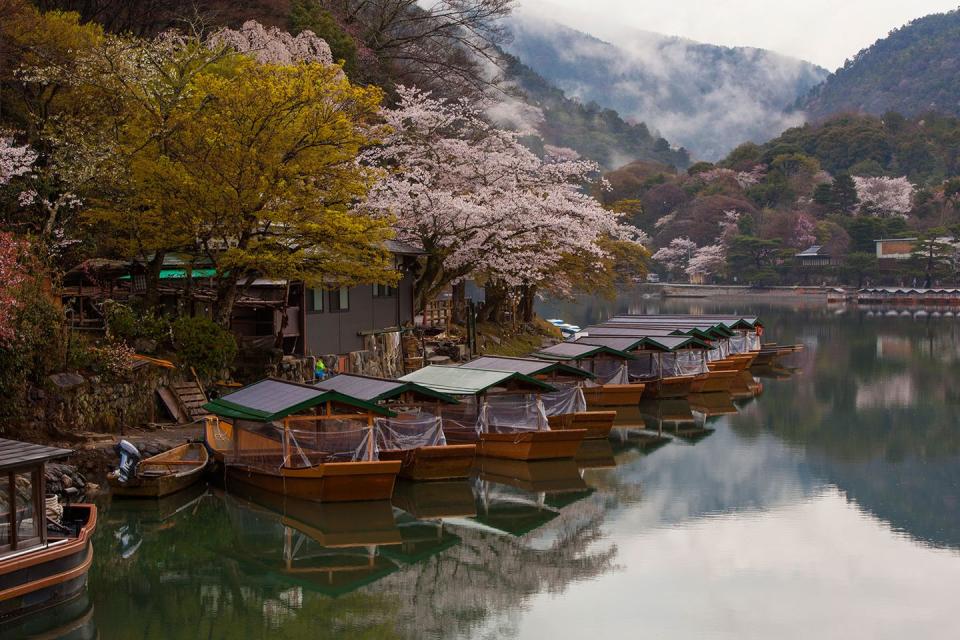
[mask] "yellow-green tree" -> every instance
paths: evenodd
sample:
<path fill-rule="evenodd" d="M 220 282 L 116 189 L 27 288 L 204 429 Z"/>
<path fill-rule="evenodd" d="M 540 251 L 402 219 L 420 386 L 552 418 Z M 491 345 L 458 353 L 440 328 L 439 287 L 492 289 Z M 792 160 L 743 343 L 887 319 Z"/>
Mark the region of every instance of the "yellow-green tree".
<path fill-rule="evenodd" d="M 392 281 L 393 275 L 383 244 L 389 233 L 389 220 L 356 213 L 352 206 L 365 196 L 377 174 L 356 161 L 362 148 L 375 142 L 380 90 L 351 85 L 338 67 L 311 62 L 289 65 L 261 64 L 248 57 L 189 38 L 167 38 L 147 44 L 115 39 L 93 62 L 88 82 L 102 85 L 109 117 L 100 117 L 97 135 L 89 143 L 102 149 L 104 180 L 92 195 L 86 221 L 111 231 L 120 248 L 132 256 L 152 257 L 151 270 L 156 274 L 164 252 L 183 250 L 208 258 L 216 269 L 215 319 L 226 327 L 238 296 L 257 277 L 302 280 L 313 286 Z"/>

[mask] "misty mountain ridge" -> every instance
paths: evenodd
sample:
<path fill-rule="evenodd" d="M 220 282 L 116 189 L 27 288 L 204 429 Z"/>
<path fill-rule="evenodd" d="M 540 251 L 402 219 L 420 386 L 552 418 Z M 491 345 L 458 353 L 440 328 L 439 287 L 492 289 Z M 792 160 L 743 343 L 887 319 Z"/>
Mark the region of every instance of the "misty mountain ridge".
<path fill-rule="evenodd" d="M 888 111 L 895 111 L 909 117 L 931 111 L 960 117 L 960 11 L 928 15 L 906 24 L 857 54 L 821 85 L 814 88 L 797 102 L 797 107 L 807 112 L 810 118 L 821 119 L 839 112 L 857 112 L 880 115 Z"/>
<path fill-rule="evenodd" d="M 760 49 L 721 47 L 639 30 L 631 32 L 629 44 L 615 45 L 555 22 L 520 13 L 505 21 L 513 39 L 504 47 L 541 76 L 584 104 L 592 102 L 617 111 L 626 121 L 643 121 L 659 135 L 689 150 L 696 159 L 717 160 L 745 141 L 762 142 L 804 121 L 803 114 L 785 110 L 829 75 L 826 70 L 810 63 Z"/>

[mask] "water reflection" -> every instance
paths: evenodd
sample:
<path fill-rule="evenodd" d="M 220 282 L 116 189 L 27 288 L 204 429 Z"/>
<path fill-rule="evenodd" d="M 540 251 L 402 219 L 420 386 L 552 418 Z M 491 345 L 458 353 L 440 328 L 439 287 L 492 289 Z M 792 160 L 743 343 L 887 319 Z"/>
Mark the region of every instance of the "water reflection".
<path fill-rule="evenodd" d="M 960 346 L 960 324 L 953 318 L 871 316 L 804 304 L 761 308 L 696 301 L 702 312 L 759 312 L 780 343 L 802 342 L 807 348 L 767 368 L 746 373 L 731 394 L 704 394 L 681 401 L 648 402 L 621 413 L 609 441 L 592 443 L 573 460 L 535 464 L 483 459 L 471 482 L 400 483 L 392 502 L 330 509 L 262 496 L 203 491 L 159 503 L 105 505 L 91 581 L 95 623 L 103 638 L 312 638 L 321 637 L 432 638 L 629 636 L 641 629 L 651 637 L 923 637 L 955 637 L 952 595 L 960 584 L 960 445 L 956 367 Z M 617 311 L 685 311 L 688 304 L 629 297 L 616 303 L 586 302 L 579 317 L 556 309 L 548 315 L 584 325 Z"/>

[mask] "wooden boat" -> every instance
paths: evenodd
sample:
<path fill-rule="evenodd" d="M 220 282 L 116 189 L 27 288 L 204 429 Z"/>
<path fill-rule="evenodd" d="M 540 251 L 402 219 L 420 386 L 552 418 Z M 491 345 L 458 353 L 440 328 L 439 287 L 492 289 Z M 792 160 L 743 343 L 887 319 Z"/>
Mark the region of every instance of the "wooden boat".
<path fill-rule="evenodd" d="M 733 384 L 737 374 L 737 370 L 732 370 L 716 369 L 696 376 L 694 382 L 691 386 L 691 393 L 707 393 L 728 392 Z"/>
<path fill-rule="evenodd" d="M 377 454 L 381 461 L 400 461 L 401 465 L 399 473 L 401 478 L 416 481 L 429 481 L 463 479 L 468 477 L 476 454 L 476 444 L 459 444 L 440 446 L 424 446 L 411 449 L 381 450 Z"/>
<path fill-rule="evenodd" d="M 0 474 L 7 492 L 0 504 L 0 515 L 8 524 L 0 533 L 0 622 L 0 629 L 31 613 L 53 607 L 82 596 L 85 591 L 88 571 L 93 559 L 92 537 L 97 521 L 97 507 L 91 504 L 66 505 L 59 523 L 45 519 L 45 493 L 44 466 L 46 461 L 64 457 L 73 452 L 69 450 L 0 439 Z"/>
<path fill-rule="evenodd" d="M 749 365 L 749 361 L 742 358 L 736 358 L 729 357 L 708 362 L 707 365 L 710 371 L 743 371 L 747 369 Z"/>
<path fill-rule="evenodd" d="M 694 376 L 671 376 L 660 378 L 646 382 L 643 398 L 661 399 L 670 398 L 683 398 L 690 394 L 694 380 Z"/>
<path fill-rule="evenodd" d="M 586 430 L 585 440 L 607 439 L 613 426 L 617 415 L 617 411 L 587 411 L 548 417 L 548 421 L 551 430 L 577 430 L 582 429 Z"/>
<path fill-rule="evenodd" d="M 433 481 L 468 478 L 476 452 L 476 445 L 458 445 L 426 444 L 430 439 L 425 437 L 421 446 L 410 446 L 410 435 L 435 431 L 436 436 L 441 433 L 439 423 L 430 424 L 430 418 L 437 418 L 439 412 L 435 409 L 442 404 L 458 404 L 455 398 L 413 382 L 353 374 L 338 374 L 315 383 L 314 388 L 335 392 L 398 411 L 398 417 L 375 423 L 378 434 L 378 456 L 380 460 L 397 460 L 401 461 L 400 478 L 416 481 Z M 388 436 L 396 428 L 404 433 L 399 442 Z M 425 416 L 428 420 L 424 422 L 419 419 Z M 443 442 L 437 437 L 435 442 Z"/>
<path fill-rule="evenodd" d="M 136 477 L 123 484 L 115 473 L 107 476 L 113 495 L 125 497 L 158 498 L 180 491 L 199 481 L 209 460 L 208 451 L 202 443 L 187 443 L 142 461 L 137 466 Z"/>
<path fill-rule="evenodd" d="M 208 420 L 206 425 L 207 445 L 212 449 L 214 457 L 223 463 L 225 477 L 224 484 L 229 491 L 230 482 L 238 482 L 293 498 L 331 502 L 390 500 L 401 465 L 399 460 L 380 461 L 376 460 L 352 462 L 327 462 L 323 453 L 309 453 L 310 467 L 296 468 L 285 465 L 282 444 L 255 433 L 243 431 L 238 438 L 244 445 L 235 451 L 224 442 L 232 442 L 234 430 L 233 425 L 225 421 Z M 261 464 L 271 459 L 273 464 Z M 250 462 L 243 461 L 246 456 Z"/>
<path fill-rule="evenodd" d="M 608 384 L 592 387 L 583 387 L 583 391 L 588 407 L 615 407 L 636 405 L 643 395 L 646 386 L 644 382 L 625 384 Z"/>
<path fill-rule="evenodd" d="M 518 431 L 510 433 L 477 433 L 473 430 L 461 429 L 450 429 L 444 428 L 448 442 L 472 442 L 477 444 L 477 455 L 523 461 L 544 460 L 560 458 L 574 458 L 587 433 L 586 429 L 553 430 L 541 431 Z"/>

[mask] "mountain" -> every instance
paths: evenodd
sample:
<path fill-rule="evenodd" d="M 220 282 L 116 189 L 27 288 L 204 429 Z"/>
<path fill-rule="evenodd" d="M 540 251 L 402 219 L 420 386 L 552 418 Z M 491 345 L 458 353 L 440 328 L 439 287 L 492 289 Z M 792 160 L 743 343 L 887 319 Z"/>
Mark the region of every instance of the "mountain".
<path fill-rule="evenodd" d="M 815 88 L 797 104 L 813 118 L 823 118 L 839 112 L 863 112 L 879 115 L 891 110 L 910 116 L 932 111 L 960 116 L 960 11 L 951 11 L 918 19 L 893 32 L 870 47 L 861 51 L 821 85 Z"/>
<path fill-rule="evenodd" d="M 618 46 L 554 22 L 520 13 L 505 22 L 513 38 L 506 48 L 537 73 L 569 95 L 585 103 L 593 102 L 616 111 L 629 121 L 644 121 L 666 138 L 687 148 L 698 159 L 717 160 L 743 141 L 761 142 L 804 120 L 801 114 L 783 111 L 827 76 L 829 72 L 812 64 L 759 49 L 719 47 L 643 31 L 634 32 L 629 42 L 623 42 Z"/>
<path fill-rule="evenodd" d="M 605 169 L 612 169 L 636 160 L 652 161 L 682 169 L 689 165 L 690 159 L 686 149 L 674 149 L 669 141 L 651 133 L 643 122 L 628 123 L 614 110 L 601 107 L 594 103 L 584 104 L 569 97 L 514 56 L 505 53 L 503 59 L 503 83 L 506 93 L 487 114 L 498 124 L 534 131 L 537 139 L 530 140 L 531 147 L 539 144 L 570 148 L 583 157 L 595 161 Z"/>

